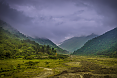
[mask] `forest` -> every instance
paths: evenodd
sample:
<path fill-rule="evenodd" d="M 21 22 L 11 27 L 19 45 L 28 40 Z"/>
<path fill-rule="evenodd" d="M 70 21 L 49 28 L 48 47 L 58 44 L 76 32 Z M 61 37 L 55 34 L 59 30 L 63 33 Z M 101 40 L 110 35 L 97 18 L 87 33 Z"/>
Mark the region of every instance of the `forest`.
<path fill-rule="evenodd" d="M 92 46 L 93 42 L 97 43 L 101 45 L 100 41 L 102 38 L 104 42 L 105 41 L 105 47 L 108 42 L 113 43 L 111 47 L 110 48 L 105 50 L 106 51 L 98 52 L 97 54 L 89 55 L 86 53 L 88 55 L 80 55 L 81 53 L 74 52 L 75 55 L 71 54 L 67 54 L 65 53 L 67 52 L 62 49 L 56 47 L 52 42 L 47 39 L 43 39 L 45 40 L 38 38 L 34 39 L 30 37 L 30 38 L 25 36 L 25 35 L 14 29 L 5 23 L 2 22 L 1 24 L 0 31 L 0 77 L 5 78 L 49 78 L 65 78 L 63 77 L 72 78 L 70 77 L 77 78 L 82 78 L 80 77 L 89 78 L 96 78 L 94 77 L 101 78 L 115 78 L 117 77 L 116 72 L 117 74 L 117 59 L 112 57 L 116 57 L 117 50 L 116 47 L 117 46 L 115 42 L 114 44 L 113 41 L 114 39 L 116 42 L 116 37 L 113 36 L 115 35 L 111 35 L 113 40 L 111 41 L 109 41 L 109 37 L 107 41 L 105 40 L 103 39 L 106 39 L 107 35 L 105 37 L 105 35 L 100 38 L 97 37 L 91 40 L 89 40 L 81 49 L 81 51 L 83 50 L 90 53 L 96 48 L 94 47 L 91 49 L 88 48 L 91 46 Z M 47 43 L 52 44 L 51 45 L 47 45 L 49 44 Z M 43 44 L 46 43 L 48 44 L 44 44 L 46 45 Z M 99 48 L 99 46 L 96 47 Z M 63 54 L 60 53 L 64 52 L 63 53 Z M 84 46 L 84 49 L 82 49 L 83 48 Z M 41 45 L 40 43 L 41 41 Z"/>
<path fill-rule="evenodd" d="M 18 39 L 17 36 L 18 35 L 11 34 L 8 30 L 4 30 L 1 26 L 0 31 L 0 45 L 1 43 L 0 48 L 0 59 L 4 59 L 13 58 L 13 59 L 20 58 L 28 59 L 39 58 L 43 58 L 40 56 L 44 55 L 42 56 L 49 56 L 51 59 L 53 55 L 53 59 L 56 54 L 56 50 L 48 45 L 47 46 L 45 45 L 40 45 L 34 41 L 28 40 L 30 39 L 22 40 Z"/>

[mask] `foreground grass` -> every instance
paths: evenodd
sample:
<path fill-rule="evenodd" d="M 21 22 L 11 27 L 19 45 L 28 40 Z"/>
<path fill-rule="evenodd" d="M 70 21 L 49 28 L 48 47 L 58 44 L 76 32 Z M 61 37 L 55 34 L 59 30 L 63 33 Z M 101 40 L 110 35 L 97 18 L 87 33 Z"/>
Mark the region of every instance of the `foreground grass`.
<path fill-rule="evenodd" d="M 113 66 L 117 66 L 117 58 L 110 58 L 106 57 L 92 56 L 74 56 L 76 55 L 72 56 L 72 59 L 75 61 L 87 61 L 95 63 L 100 65 L 107 66 L 111 66 L 109 67 Z"/>
<path fill-rule="evenodd" d="M 117 78 L 117 58 L 111 58 L 95 56 L 70 56 L 68 60 L 72 61 L 64 64 L 66 64 L 70 66 L 70 68 L 64 71 L 63 71 L 57 75 L 55 75 L 49 78 L 65 78 L 63 77 L 72 78 L 70 77 L 76 78 L 78 76 L 82 76 L 84 78 Z"/>
<path fill-rule="evenodd" d="M 20 77 L 24 78 L 33 77 L 37 75 L 41 72 L 44 71 L 44 68 L 49 68 L 64 67 L 62 68 L 67 67 L 62 64 L 68 62 L 67 60 L 59 59 L 53 59 L 55 60 L 51 59 L 40 59 L 26 60 L 19 58 L 21 59 L 10 59 L 0 60 L 0 77 L 9 78 L 22 78 Z M 57 73 L 56 69 L 55 72 L 56 73 Z M 40 68 L 41 67 L 43 68 Z"/>
<path fill-rule="evenodd" d="M 117 72 L 117 59 L 115 58 L 96 57 L 92 56 L 94 57 L 88 56 L 71 56 L 65 59 L 37 59 L 29 60 L 25 60 L 21 58 L 15 59 L 10 59 L 0 60 L 0 77 L 7 78 L 27 78 L 34 77 L 38 75 L 42 72 L 45 71 L 44 68 L 48 68 L 53 69 L 51 70 L 55 73 L 50 76 L 53 76 L 60 73 L 64 71 L 71 72 L 91 72 L 95 74 L 116 74 Z"/>

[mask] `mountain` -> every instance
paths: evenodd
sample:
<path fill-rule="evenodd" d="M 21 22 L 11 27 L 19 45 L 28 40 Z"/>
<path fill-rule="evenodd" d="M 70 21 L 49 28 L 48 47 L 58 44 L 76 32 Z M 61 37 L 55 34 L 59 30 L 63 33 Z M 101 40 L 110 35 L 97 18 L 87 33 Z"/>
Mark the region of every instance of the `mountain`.
<path fill-rule="evenodd" d="M 62 49 L 55 44 L 50 40 L 46 38 L 41 38 L 35 37 L 37 38 L 27 37 L 29 39 L 36 42 L 41 45 L 49 45 L 51 47 L 55 48 L 57 52 L 58 53 L 63 54 L 70 53 L 67 51 Z"/>
<path fill-rule="evenodd" d="M 15 58 L 13 59 L 17 58 L 21 58 L 21 57 L 25 59 L 31 59 L 35 57 L 38 58 L 40 58 L 40 55 L 44 54 L 49 55 L 53 55 L 53 57 L 56 53 L 56 50 L 55 49 L 50 47 L 49 45 L 47 46 L 40 45 L 34 41 L 32 41 L 28 39 L 22 40 L 18 38 L 18 37 L 7 30 L 6 30 L 1 27 L 0 28 L 0 59 Z"/>
<path fill-rule="evenodd" d="M 33 38 L 28 36 L 28 37 L 21 33 L 17 30 L 15 29 L 11 26 L 5 22 L 1 20 L 0 21 L 0 27 L 1 27 L 5 30 L 6 30 L 10 33 L 12 34 L 17 38 L 21 40 L 25 40 L 28 39 L 32 41 L 34 41 L 40 45 L 47 45 L 45 46 L 49 45 L 51 48 L 55 48 L 57 52 L 57 53 L 64 54 L 69 52 L 67 51 L 62 49 L 56 45 L 50 40 L 45 38 Z"/>
<path fill-rule="evenodd" d="M 100 55 L 106 55 L 112 57 L 117 57 L 117 28 L 114 28 L 114 29 L 107 32 L 102 35 L 101 35 L 90 40 L 84 44 L 84 46 L 74 52 L 73 54 L 82 55 L 89 55 L 93 54 Z"/>
<path fill-rule="evenodd" d="M 0 27 L 1 27 L 5 30 L 7 30 L 11 33 L 15 35 L 17 38 L 22 39 L 28 39 L 25 35 L 21 33 L 16 29 L 11 26 L 5 22 L 1 20 L 0 21 Z"/>
<path fill-rule="evenodd" d="M 88 36 L 76 37 L 74 37 L 64 41 L 65 42 L 60 43 L 62 44 L 58 46 L 68 51 L 72 52 L 80 48 L 89 40 L 97 36 L 98 35 L 92 34 Z"/>

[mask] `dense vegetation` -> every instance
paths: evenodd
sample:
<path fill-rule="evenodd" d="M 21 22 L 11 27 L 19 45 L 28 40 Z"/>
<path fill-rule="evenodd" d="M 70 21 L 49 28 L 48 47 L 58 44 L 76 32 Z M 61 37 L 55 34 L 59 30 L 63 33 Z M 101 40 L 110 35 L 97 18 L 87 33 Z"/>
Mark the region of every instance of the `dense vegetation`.
<path fill-rule="evenodd" d="M 80 48 L 89 40 L 97 36 L 98 35 L 92 34 L 88 36 L 76 37 L 74 37 L 64 41 L 64 43 L 63 41 L 61 45 L 59 45 L 59 46 L 64 49 L 69 51 L 72 52 Z"/>
<path fill-rule="evenodd" d="M 28 60 L 20 58 L 14 59 L 8 59 L 0 60 L 0 78 L 39 78 L 37 77 L 44 78 L 75 78 L 79 77 L 80 78 L 79 75 L 84 78 L 117 78 L 117 59 L 115 58 L 107 58 L 95 57 L 87 56 L 89 57 L 83 56 L 72 56 L 65 59 L 38 59 Z"/>
<path fill-rule="evenodd" d="M 46 77 L 55 78 L 59 77 L 60 78 L 65 77 L 70 78 L 74 77 L 83 76 L 84 78 L 88 78 L 89 76 L 93 78 L 98 77 L 106 78 L 109 77 L 113 78 L 117 78 L 117 74 L 116 76 L 117 70 L 117 59 L 115 58 L 102 58 L 98 57 L 94 58 L 82 56 L 72 56 L 58 54 L 56 53 L 57 48 L 52 48 L 52 45 L 48 45 L 45 40 L 48 42 L 48 38 L 41 42 L 45 42 L 43 45 L 39 44 L 38 40 L 40 41 L 42 41 L 38 39 L 36 40 L 32 38 L 27 37 L 16 30 L 9 26 L 6 25 L 9 25 L 3 22 L 0 25 L 0 77 L 5 78 L 26 78 L 39 77 L 43 78 Z M 115 30 L 109 31 L 111 32 L 110 37 L 106 37 L 108 36 L 103 37 L 101 37 L 105 39 L 105 37 L 107 38 L 106 44 L 107 42 L 111 42 L 110 48 L 104 51 L 96 53 L 96 54 L 101 55 L 111 55 L 111 57 L 116 57 L 117 53 L 117 46 L 116 42 L 117 36 L 116 37 L 114 33 L 117 31 L 117 28 L 113 29 Z M 97 37 L 93 39 L 97 39 L 99 37 Z M 112 41 L 115 40 L 115 42 Z M 111 40 L 110 38 L 111 36 Z M 72 76 L 71 74 L 72 72 Z"/>
<path fill-rule="evenodd" d="M 27 38 L 36 42 L 40 44 L 41 45 L 49 45 L 51 47 L 55 48 L 57 52 L 57 53 L 61 54 L 65 54 L 69 52 L 67 51 L 62 49 L 55 44 L 50 40 L 45 38 L 40 38 L 36 37 L 36 38 L 27 37 Z"/>
<path fill-rule="evenodd" d="M 1 20 L 0 21 L 0 27 L 1 27 L 5 30 L 6 30 L 10 33 L 12 33 L 9 35 L 15 35 L 12 37 L 14 37 L 20 40 L 24 40 L 28 39 L 32 41 L 34 41 L 39 44 L 44 46 L 45 44 L 46 46 L 49 45 L 49 47 L 50 47 L 55 49 L 57 53 L 62 54 L 69 53 L 67 51 L 60 48 L 54 44 L 51 40 L 42 38 L 33 38 L 28 36 L 27 38 L 24 34 L 23 34 L 19 32 L 19 31 L 15 29 L 5 22 Z"/>
<path fill-rule="evenodd" d="M 106 33 L 102 35 L 92 39 L 93 40 L 88 40 L 90 41 L 86 42 L 84 46 L 73 53 L 73 54 L 86 55 L 96 54 L 97 55 L 104 55 L 112 57 L 117 57 L 117 28 L 116 28 L 112 30 L 107 32 Z"/>
<path fill-rule="evenodd" d="M 6 58 L 13 58 L 20 57 L 24 56 L 24 58 L 34 58 L 30 56 L 32 55 L 36 55 L 37 56 L 41 54 L 55 55 L 56 51 L 55 49 L 50 47 L 49 45 L 45 46 L 44 44 L 44 46 L 40 45 L 34 41 L 28 40 L 30 39 L 24 40 L 22 40 L 18 39 L 16 35 L 12 34 L 8 31 L 3 29 L 4 28 L 0 28 L 0 45 L 1 43 L 0 48 L 0 57 L 1 59 Z"/>
<path fill-rule="evenodd" d="M 28 78 L 36 76 L 41 72 L 45 70 L 43 68 L 39 68 L 39 66 L 44 67 L 51 67 L 62 66 L 61 62 L 62 63 L 63 63 L 65 58 L 69 57 L 67 56 L 69 55 L 65 55 L 57 54 L 55 48 L 53 48 L 48 45 L 41 45 L 37 43 L 36 42 L 29 39 L 27 38 L 26 40 L 26 36 L 18 32 L 17 34 L 14 33 L 18 31 L 10 31 L 6 30 L 1 27 L 0 28 L 0 77 L 11 78 Z M 56 64 L 57 61 L 59 65 Z"/>

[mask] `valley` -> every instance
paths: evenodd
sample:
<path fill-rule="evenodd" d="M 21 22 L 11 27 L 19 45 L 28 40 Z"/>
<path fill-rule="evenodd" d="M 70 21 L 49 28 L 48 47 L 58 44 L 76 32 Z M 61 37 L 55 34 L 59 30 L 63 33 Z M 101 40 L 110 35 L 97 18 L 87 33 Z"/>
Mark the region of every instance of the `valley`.
<path fill-rule="evenodd" d="M 117 28 L 114 29 L 100 36 L 94 38 L 86 42 L 83 47 L 75 51 L 71 54 L 70 55 L 68 51 L 62 49 L 54 44 L 51 40 L 47 39 L 39 38 L 26 37 L 25 35 L 21 33 L 17 30 L 13 28 L 6 23 L 2 21 L 0 21 L 0 44 L 0 77 L 3 78 L 117 78 L 117 57 L 116 59 L 117 52 L 116 41 L 117 35 L 116 37 Z"/>
<path fill-rule="evenodd" d="M 0 77 L 3 78 L 117 78 L 117 59 L 115 58 L 111 58 L 92 56 L 81 56 L 69 55 L 69 57 L 64 59 L 37 59 L 27 60 L 20 58 L 14 59 L 10 59 L 0 60 Z"/>
<path fill-rule="evenodd" d="M 0 0 L 0 78 L 117 78 L 117 0 Z"/>
<path fill-rule="evenodd" d="M 73 37 L 62 42 L 59 46 L 60 47 L 63 49 L 64 49 L 70 52 L 71 53 L 72 53 L 76 50 L 81 48 L 87 41 L 92 39 L 93 38 L 97 37 L 99 35 L 96 35 L 92 33 L 93 34 L 88 35 L 88 36 L 74 37 Z"/>

